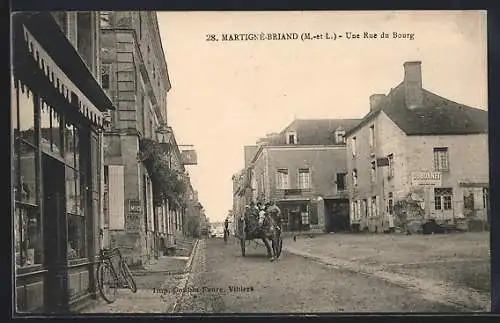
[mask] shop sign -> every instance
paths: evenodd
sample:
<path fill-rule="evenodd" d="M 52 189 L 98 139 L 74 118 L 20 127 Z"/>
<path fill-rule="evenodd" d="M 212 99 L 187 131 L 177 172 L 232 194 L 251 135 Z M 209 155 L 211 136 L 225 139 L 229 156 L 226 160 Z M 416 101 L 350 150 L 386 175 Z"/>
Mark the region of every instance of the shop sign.
<path fill-rule="evenodd" d="M 442 184 L 442 177 L 440 172 L 424 171 L 420 171 L 416 172 L 412 172 L 411 175 L 411 185 L 414 186 L 441 186 Z"/>
<path fill-rule="evenodd" d="M 129 200 L 129 213 L 141 213 L 142 209 L 139 200 Z"/>

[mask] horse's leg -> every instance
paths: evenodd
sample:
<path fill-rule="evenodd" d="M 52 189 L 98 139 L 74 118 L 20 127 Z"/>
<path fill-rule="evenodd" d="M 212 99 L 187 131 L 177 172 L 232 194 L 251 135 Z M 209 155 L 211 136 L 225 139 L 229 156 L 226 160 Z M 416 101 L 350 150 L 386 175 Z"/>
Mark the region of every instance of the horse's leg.
<path fill-rule="evenodd" d="M 273 254 L 272 253 L 271 245 L 270 247 L 268 240 L 264 237 L 262 237 L 262 240 L 266 247 L 267 251 L 267 256 L 270 258 L 272 258 Z"/>

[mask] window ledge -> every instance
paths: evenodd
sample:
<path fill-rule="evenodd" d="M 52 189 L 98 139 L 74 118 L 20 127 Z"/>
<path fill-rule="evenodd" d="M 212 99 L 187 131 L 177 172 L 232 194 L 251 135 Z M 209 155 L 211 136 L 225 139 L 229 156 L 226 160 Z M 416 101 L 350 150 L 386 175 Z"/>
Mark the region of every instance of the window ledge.
<path fill-rule="evenodd" d="M 19 277 L 30 275 L 34 274 L 43 273 L 47 271 L 43 266 L 42 264 L 35 264 L 33 265 L 29 265 L 20 267 L 16 265 L 16 276 Z"/>

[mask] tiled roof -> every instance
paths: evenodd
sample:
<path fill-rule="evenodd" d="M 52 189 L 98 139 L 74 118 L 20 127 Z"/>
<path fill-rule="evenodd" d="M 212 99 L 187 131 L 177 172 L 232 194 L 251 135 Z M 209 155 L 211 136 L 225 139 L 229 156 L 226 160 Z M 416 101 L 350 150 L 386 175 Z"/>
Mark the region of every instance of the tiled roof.
<path fill-rule="evenodd" d="M 346 131 L 346 132 L 358 124 L 362 120 L 358 119 L 296 119 L 283 130 L 279 133 L 268 137 L 266 140 L 268 145 L 286 145 L 286 133 L 290 131 L 296 131 L 299 146 L 300 145 L 330 145 L 335 144 L 334 137 L 334 133 L 339 127 Z"/>
<path fill-rule="evenodd" d="M 369 112 L 356 127 L 353 127 L 350 131 L 346 131 L 346 135 L 349 135 L 369 122 L 377 116 L 380 111 L 384 111 L 391 120 L 403 131 L 408 135 L 446 135 L 488 133 L 488 114 L 486 110 L 474 108 L 454 102 L 424 89 L 423 92 L 423 103 L 422 107 L 407 109 L 405 102 L 405 91 L 404 84 L 401 83 L 387 95 L 374 110 Z"/>

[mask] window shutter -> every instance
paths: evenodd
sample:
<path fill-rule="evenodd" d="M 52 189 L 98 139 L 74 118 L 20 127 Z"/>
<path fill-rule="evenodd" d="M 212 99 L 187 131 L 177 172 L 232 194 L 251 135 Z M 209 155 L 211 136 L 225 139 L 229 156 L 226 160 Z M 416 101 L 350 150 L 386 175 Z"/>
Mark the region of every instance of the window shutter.
<path fill-rule="evenodd" d="M 124 210 L 124 166 L 120 165 L 108 165 L 109 175 L 109 194 L 109 212 L 109 230 L 124 230 L 125 223 Z"/>

